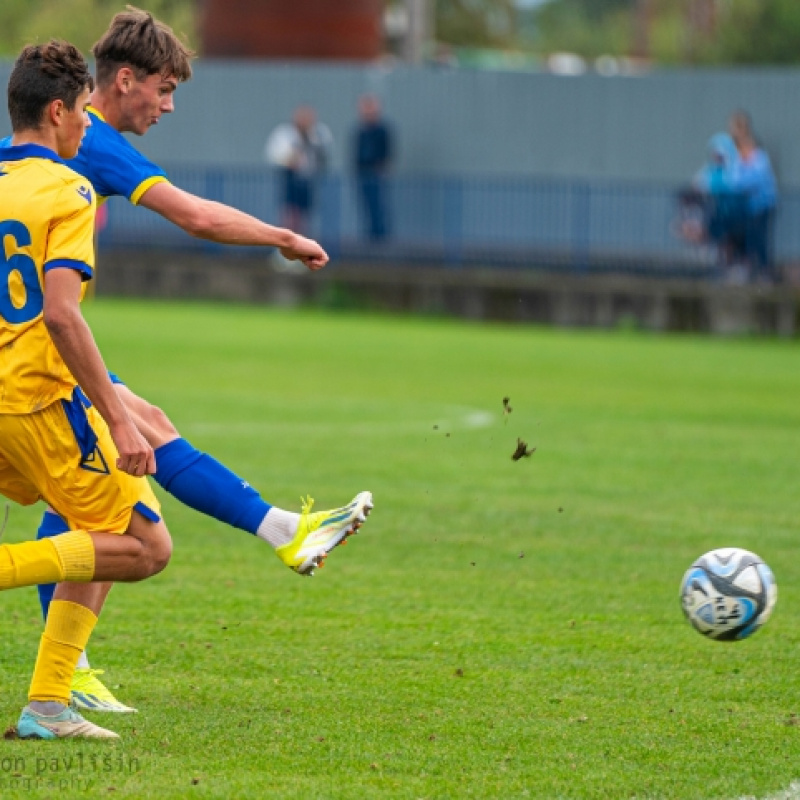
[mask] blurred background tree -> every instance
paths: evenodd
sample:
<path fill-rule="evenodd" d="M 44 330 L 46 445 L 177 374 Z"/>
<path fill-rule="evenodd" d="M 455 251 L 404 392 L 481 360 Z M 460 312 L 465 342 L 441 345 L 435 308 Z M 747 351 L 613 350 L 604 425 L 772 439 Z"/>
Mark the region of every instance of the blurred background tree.
<path fill-rule="evenodd" d="M 800 64 L 800 2 L 796 0 L 550 0 L 536 10 L 536 19 L 539 35 L 538 45 L 543 52 L 569 51 L 590 59 L 602 54 L 617 56 L 636 56 L 663 64 Z"/>
<path fill-rule="evenodd" d="M 555 53 L 574 53 L 590 61 L 602 55 L 637 58 L 657 64 L 800 64 L 800 0 L 429 0 L 435 4 L 436 41 L 458 48 L 480 47 L 524 51 L 542 57 Z"/>
<path fill-rule="evenodd" d="M 715 38 L 701 55 L 701 60 L 717 63 L 742 64 L 795 64 L 800 62 L 800 3 L 796 0 L 728 0 L 721 4 L 719 25 Z"/>
<path fill-rule="evenodd" d="M 655 64 L 800 64 L 800 0 L 412 0 L 385 0 L 387 8 L 427 7 L 434 22 L 434 41 L 455 48 L 471 48 L 521 53 L 542 57 L 558 52 L 574 53 L 590 61 L 602 55 L 640 58 Z M 25 43 L 40 42 L 56 35 L 74 42 L 87 54 L 114 14 L 125 7 L 125 0 L 0 0 L 0 56 L 13 57 Z M 173 27 L 196 50 L 200 49 L 198 22 L 202 0 L 139 0 L 139 4 Z"/>
<path fill-rule="evenodd" d="M 518 35 L 519 16 L 521 12 L 514 0 L 436 0 L 434 17 L 437 40 L 456 47 L 487 48 L 512 48 L 519 46 Z"/>
<path fill-rule="evenodd" d="M 54 37 L 68 39 L 87 55 L 92 45 L 104 31 L 113 15 L 125 8 L 125 2 L 118 0 L 0 0 L 0 56 L 14 57 L 25 44 L 42 42 Z M 197 0 L 142 0 L 132 4 L 143 7 L 168 24 L 188 42 L 193 48 L 197 48 L 196 20 Z"/>
<path fill-rule="evenodd" d="M 553 0 L 536 11 L 535 20 L 538 31 L 538 46 L 544 53 L 561 52 L 570 52 L 592 59 L 604 54 L 617 55 L 628 54 L 631 44 L 633 32 L 632 7 L 631 0 Z"/>

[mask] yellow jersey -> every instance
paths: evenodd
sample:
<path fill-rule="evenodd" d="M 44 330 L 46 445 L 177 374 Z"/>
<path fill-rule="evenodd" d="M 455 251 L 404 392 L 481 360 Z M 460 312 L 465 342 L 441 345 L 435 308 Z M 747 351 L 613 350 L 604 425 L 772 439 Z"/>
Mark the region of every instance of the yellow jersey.
<path fill-rule="evenodd" d="M 56 153 L 39 144 L 0 147 L 0 414 L 27 414 L 35 412 L 58 400 L 71 398 L 76 382 L 54 345 L 43 320 L 44 274 L 52 268 L 76 269 L 86 282 L 94 276 L 94 245 L 93 240 L 96 200 L 91 184 L 68 167 Z"/>

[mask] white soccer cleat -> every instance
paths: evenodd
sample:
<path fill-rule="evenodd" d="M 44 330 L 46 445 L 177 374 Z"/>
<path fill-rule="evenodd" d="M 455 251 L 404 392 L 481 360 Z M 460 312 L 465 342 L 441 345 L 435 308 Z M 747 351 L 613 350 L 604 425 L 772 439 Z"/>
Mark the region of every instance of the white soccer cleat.
<path fill-rule="evenodd" d="M 32 711 L 28 705 L 23 709 L 17 725 L 17 733 L 20 739 L 32 739 L 49 740 L 61 738 L 78 738 L 119 739 L 118 734 L 98 726 L 84 719 L 79 713 L 68 707 L 56 715 L 45 715 Z"/>

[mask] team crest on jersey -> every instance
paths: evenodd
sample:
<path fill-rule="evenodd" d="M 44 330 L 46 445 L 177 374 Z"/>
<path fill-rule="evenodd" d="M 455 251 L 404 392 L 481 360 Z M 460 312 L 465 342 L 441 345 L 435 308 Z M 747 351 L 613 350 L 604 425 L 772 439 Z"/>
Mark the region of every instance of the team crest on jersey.
<path fill-rule="evenodd" d="M 83 457 L 80 463 L 80 467 L 88 471 L 103 474 L 110 474 L 107 463 L 102 453 L 96 444 L 93 450 Z"/>
<path fill-rule="evenodd" d="M 91 190 L 88 186 L 82 185 L 76 189 L 76 190 L 80 196 L 84 198 L 87 202 L 87 203 L 91 204 L 92 200 L 92 195 Z"/>

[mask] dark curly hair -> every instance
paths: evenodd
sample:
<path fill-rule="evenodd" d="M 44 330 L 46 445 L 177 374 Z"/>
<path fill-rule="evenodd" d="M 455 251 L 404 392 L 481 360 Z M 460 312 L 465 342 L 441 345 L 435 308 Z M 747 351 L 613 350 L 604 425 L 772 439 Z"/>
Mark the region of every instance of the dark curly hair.
<path fill-rule="evenodd" d="M 93 88 L 94 83 L 86 61 L 80 51 L 68 42 L 60 40 L 52 40 L 44 45 L 29 45 L 24 48 L 15 62 L 8 84 L 8 108 L 14 132 L 40 128 L 46 107 L 55 100 L 60 99 L 69 110 L 74 109 L 76 100 L 86 87 Z"/>
<path fill-rule="evenodd" d="M 111 84 L 120 68 L 127 67 L 133 71 L 137 79 L 142 80 L 149 76 L 157 73 L 165 77 L 175 76 L 181 82 L 188 80 L 192 75 L 191 60 L 195 54 L 178 39 L 170 27 L 157 20 L 150 13 L 128 5 L 127 10 L 114 16 L 108 29 L 91 49 L 96 61 L 97 84 L 101 87 Z"/>

